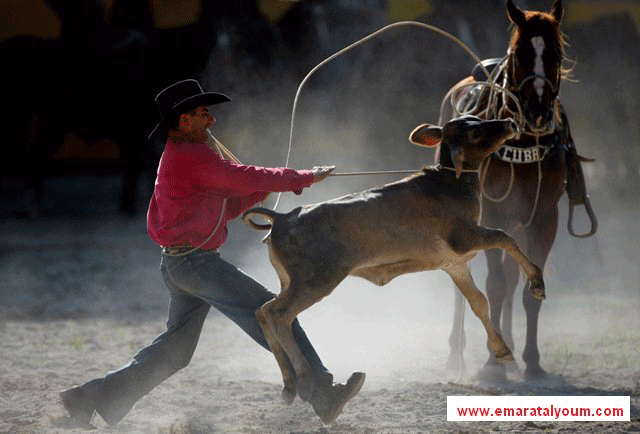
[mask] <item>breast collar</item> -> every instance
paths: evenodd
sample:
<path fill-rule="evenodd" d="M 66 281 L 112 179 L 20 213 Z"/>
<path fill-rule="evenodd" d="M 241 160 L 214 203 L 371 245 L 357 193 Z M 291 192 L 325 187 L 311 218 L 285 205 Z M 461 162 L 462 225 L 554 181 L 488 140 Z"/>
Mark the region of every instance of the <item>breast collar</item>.
<path fill-rule="evenodd" d="M 562 133 L 556 132 L 548 136 L 540 137 L 539 141 L 536 145 L 529 147 L 523 147 L 513 146 L 506 144 L 493 153 L 493 155 L 504 162 L 518 164 L 526 164 L 533 163 L 544 160 L 548 156 L 557 154 L 560 150 L 566 150 L 567 146 L 565 142 L 561 140 Z"/>
<path fill-rule="evenodd" d="M 504 145 L 493 154 L 498 158 L 504 162 L 520 164 L 525 164 L 537 162 L 543 160 L 554 146 L 553 144 L 548 146 L 538 145 L 526 148 L 522 148 Z"/>

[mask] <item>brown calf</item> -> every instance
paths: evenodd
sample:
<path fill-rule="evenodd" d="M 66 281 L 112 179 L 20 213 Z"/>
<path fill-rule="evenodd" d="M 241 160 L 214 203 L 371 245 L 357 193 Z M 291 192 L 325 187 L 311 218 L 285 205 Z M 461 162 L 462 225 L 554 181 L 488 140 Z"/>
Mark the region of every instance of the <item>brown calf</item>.
<path fill-rule="evenodd" d="M 511 119 L 484 121 L 472 115 L 450 120 L 444 127 L 422 124 L 410 134 L 409 141 L 422 146 L 434 146 L 441 142 L 448 144 L 450 155 L 440 155 L 440 165 L 426 168 L 411 177 L 373 189 L 313 205 L 299 207 L 284 215 L 261 207 L 248 210 L 243 216 L 244 222 L 257 229 L 272 229 L 265 241 L 269 248 L 270 259 L 279 276 L 282 287 L 280 294 L 257 310 L 257 317 L 282 372 L 284 384 L 283 395 L 290 402 L 297 392 L 302 398 L 313 393 L 312 371 L 292 335 L 291 324 L 297 315 L 331 293 L 342 280 L 349 275 L 362 277 L 378 285 L 384 285 L 398 275 L 426 270 L 442 269 L 449 274 L 485 327 L 490 345 L 498 359 L 512 360 L 511 352 L 490 322 L 487 301 L 472 280 L 468 264 L 478 251 L 497 248 L 505 250 L 522 268 L 531 283 L 531 291 L 537 299 L 544 299 L 544 285 L 541 270 L 524 255 L 511 237 L 501 230 L 490 229 L 479 225 L 480 209 L 477 169 L 484 159 L 517 133 L 517 125 Z M 272 224 L 257 224 L 250 219 L 255 214 L 265 217 Z M 295 375 L 289 370 L 288 358 L 295 371 Z"/>

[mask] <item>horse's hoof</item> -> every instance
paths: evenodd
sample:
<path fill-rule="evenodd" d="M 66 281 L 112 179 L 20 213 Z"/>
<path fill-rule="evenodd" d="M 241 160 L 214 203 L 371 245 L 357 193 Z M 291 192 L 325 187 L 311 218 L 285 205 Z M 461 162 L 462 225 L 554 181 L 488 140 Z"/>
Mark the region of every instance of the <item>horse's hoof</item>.
<path fill-rule="evenodd" d="M 514 360 L 515 361 L 510 361 L 505 363 L 504 365 L 506 372 L 507 378 L 510 380 L 516 381 L 520 381 L 522 378 L 522 373 L 516 361 Z"/>
<path fill-rule="evenodd" d="M 495 362 L 491 363 L 487 362 L 484 367 L 480 370 L 473 379 L 483 384 L 494 385 L 504 384 L 508 383 L 508 381 L 504 364 L 500 363 L 496 364 Z"/>
<path fill-rule="evenodd" d="M 296 396 L 296 392 L 295 388 L 289 388 L 285 386 L 282 390 L 282 397 L 285 403 L 288 405 L 292 404 Z"/>
<path fill-rule="evenodd" d="M 447 361 L 445 365 L 446 370 L 450 372 L 455 372 L 459 371 L 464 368 L 464 363 L 463 359 L 462 354 L 458 353 L 451 353 L 449 356 Z"/>
<path fill-rule="evenodd" d="M 536 381 L 543 380 L 548 378 L 548 373 L 544 370 L 537 364 L 532 366 L 527 366 L 524 373 L 524 379 L 527 381 Z"/>

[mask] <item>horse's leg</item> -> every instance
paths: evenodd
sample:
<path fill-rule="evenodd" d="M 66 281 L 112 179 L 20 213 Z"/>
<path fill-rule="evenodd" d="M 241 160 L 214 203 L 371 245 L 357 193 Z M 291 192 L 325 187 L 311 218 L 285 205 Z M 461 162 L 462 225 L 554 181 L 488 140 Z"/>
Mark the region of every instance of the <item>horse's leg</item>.
<path fill-rule="evenodd" d="M 502 333 L 501 322 L 502 310 L 507 293 L 505 273 L 502 259 L 503 255 L 503 251 L 498 249 L 491 249 L 485 251 L 488 272 L 486 280 L 486 292 L 488 300 L 491 322 L 494 328 Z M 495 383 L 499 383 L 506 382 L 505 368 L 503 364 L 498 362 L 492 349 L 487 345 L 489 352 L 489 357 L 479 375 L 483 380 Z"/>
<path fill-rule="evenodd" d="M 453 324 L 450 336 L 449 337 L 450 353 L 445 367 L 450 371 L 459 371 L 460 377 L 464 375 L 463 351 L 466 344 L 464 330 L 464 310 L 466 306 L 465 300 L 459 288 L 454 287 L 454 311 Z"/>
<path fill-rule="evenodd" d="M 502 262 L 502 269 L 504 281 L 504 296 L 502 300 L 502 308 L 500 320 L 501 328 L 500 328 L 503 338 L 509 347 L 514 351 L 515 347 L 513 336 L 513 304 L 515 292 L 517 287 L 520 275 L 520 271 L 517 264 L 513 258 L 508 255 L 503 255 Z M 523 231 L 515 229 L 511 232 L 522 250 L 526 245 L 526 240 Z M 517 369 L 517 365 L 515 362 L 507 367 Z"/>
<path fill-rule="evenodd" d="M 505 273 L 507 293 L 503 303 L 502 318 L 501 320 L 503 337 L 513 351 L 515 348 L 515 342 L 513 336 L 513 305 L 516 291 L 520 278 L 520 270 L 517 263 L 510 256 L 505 256 L 503 263 Z"/>
<path fill-rule="evenodd" d="M 531 380 L 545 377 L 547 374 L 541 367 L 539 363 L 540 356 L 537 343 L 538 321 L 541 305 L 541 301 L 533 297 L 530 290 L 523 290 L 523 303 L 526 315 L 527 322 L 526 333 L 526 341 L 523 353 L 523 357 L 526 367 L 524 375 L 526 380 Z M 527 252 L 530 259 L 543 269 L 556 236 L 558 221 L 558 210 L 557 205 L 549 210 L 544 216 L 534 221 L 526 230 L 526 234 L 528 241 L 528 247 Z"/>
<path fill-rule="evenodd" d="M 513 302 L 516 289 L 517 288 L 520 274 L 518 264 L 509 257 L 505 257 L 503 266 L 504 268 L 506 284 L 506 293 L 503 301 L 501 323 L 503 336 L 510 348 L 514 348 L 513 330 L 512 328 Z"/>
<path fill-rule="evenodd" d="M 503 255 L 502 250 L 493 249 L 485 251 L 488 270 L 486 282 L 486 290 L 489 301 L 491 320 L 494 327 L 501 332 L 503 338 L 509 348 L 514 349 L 514 342 L 512 330 L 512 314 L 513 300 L 519 277 L 518 265 L 509 255 Z M 506 382 L 506 377 L 505 367 L 510 372 L 517 372 L 518 368 L 515 361 L 505 364 L 497 361 L 491 348 L 489 348 L 489 357 L 482 371 L 479 375 L 487 381 L 496 382 Z"/>

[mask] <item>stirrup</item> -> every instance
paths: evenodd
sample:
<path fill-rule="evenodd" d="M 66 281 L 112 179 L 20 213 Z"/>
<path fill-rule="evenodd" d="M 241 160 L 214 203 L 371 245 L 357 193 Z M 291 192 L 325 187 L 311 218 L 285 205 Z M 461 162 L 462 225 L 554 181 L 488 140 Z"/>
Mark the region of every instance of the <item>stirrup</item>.
<path fill-rule="evenodd" d="M 567 161 L 568 167 L 566 191 L 569 198 L 568 233 L 573 236 L 579 238 L 586 238 L 596 233 L 598 225 L 597 219 L 591 205 L 589 197 L 586 191 L 586 186 L 580 162 L 592 162 L 596 160 L 583 157 L 576 153 L 572 155 L 569 153 Z M 588 232 L 580 233 L 576 233 L 573 226 L 573 221 L 574 207 L 584 205 L 587 214 L 589 218 L 591 227 Z"/>
<path fill-rule="evenodd" d="M 582 203 L 572 202 L 571 199 L 569 205 L 568 226 L 568 230 L 571 235 L 577 238 L 586 238 L 595 234 L 597 230 L 598 224 L 597 219 L 591 205 L 588 195 L 584 195 L 586 196 L 582 199 Z M 591 228 L 588 232 L 580 233 L 576 233 L 573 227 L 573 211 L 575 207 L 580 205 L 584 205 L 588 216 L 590 220 Z"/>

